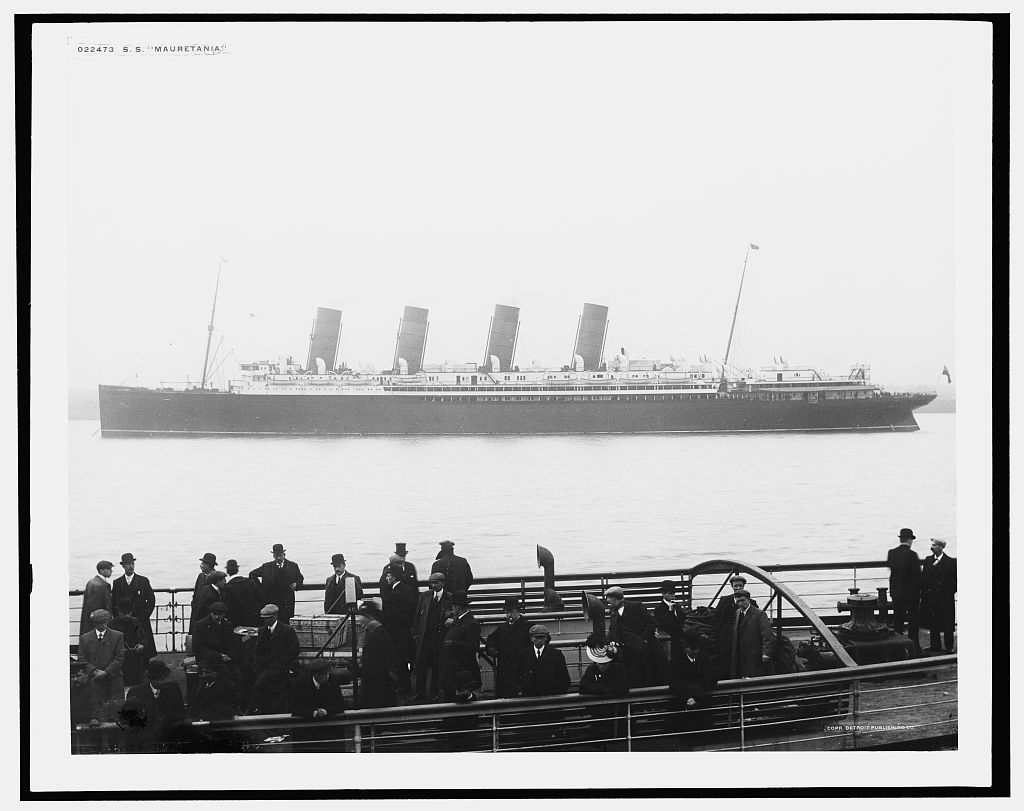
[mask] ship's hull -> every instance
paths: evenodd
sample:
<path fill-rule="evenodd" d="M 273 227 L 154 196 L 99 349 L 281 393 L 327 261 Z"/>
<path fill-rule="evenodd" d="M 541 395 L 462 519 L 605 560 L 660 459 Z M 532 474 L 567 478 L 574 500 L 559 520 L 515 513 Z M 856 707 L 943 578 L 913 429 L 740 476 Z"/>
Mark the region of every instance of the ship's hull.
<path fill-rule="evenodd" d="M 142 388 L 100 385 L 99 394 L 102 435 L 421 435 L 791 432 L 806 431 L 918 431 L 913 411 L 934 399 L 934 395 L 886 395 L 860 399 L 764 401 L 732 396 L 671 400 L 667 399 L 508 401 L 403 396 L 394 394 L 326 395 L 246 394 L 204 391 L 162 391 Z"/>

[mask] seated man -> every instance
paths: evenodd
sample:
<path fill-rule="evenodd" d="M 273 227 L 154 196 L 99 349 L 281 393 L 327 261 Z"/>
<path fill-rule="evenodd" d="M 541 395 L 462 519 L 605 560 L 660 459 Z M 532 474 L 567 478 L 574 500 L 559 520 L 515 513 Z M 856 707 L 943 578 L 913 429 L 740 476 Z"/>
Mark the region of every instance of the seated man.
<path fill-rule="evenodd" d="M 122 674 L 125 657 L 124 635 L 107 627 L 112 615 L 105 609 L 97 609 L 90 613 L 89 618 L 95 629 L 83 634 L 79 638 L 78 660 L 84 664 L 83 676 L 92 687 L 92 703 L 91 724 L 113 719 L 124 698 L 124 686 Z"/>
<path fill-rule="evenodd" d="M 683 633 L 683 653 L 671 660 L 669 670 L 669 689 L 672 694 L 682 699 L 686 710 L 695 710 L 707 705 L 709 701 L 708 694 L 717 683 L 714 666 L 709 655 L 701 650 L 701 640 L 699 632 L 691 629 Z"/>
<path fill-rule="evenodd" d="M 343 713 L 347 707 L 342 691 L 340 680 L 332 679 L 332 663 L 329 659 L 317 658 L 312 661 L 307 668 L 306 672 L 296 678 L 292 691 L 292 706 L 291 711 L 293 716 L 316 720 L 323 720 Z"/>
<path fill-rule="evenodd" d="M 550 644 L 550 634 L 544 625 L 534 625 L 529 630 L 531 646 L 522 650 L 517 655 L 514 670 L 514 681 L 517 696 L 538 696 L 564 694 L 568 692 L 570 685 L 570 678 L 563 654 Z"/>
<path fill-rule="evenodd" d="M 192 635 L 192 650 L 197 662 L 205 659 L 209 653 L 216 653 L 220 658 L 231 681 L 237 685 L 242 678 L 238 667 L 238 654 L 240 646 L 240 637 L 234 633 L 231 623 L 227 618 L 227 605 L 223 602 L 217 601 L 209 606 L 209 613 L 194 624 Z"/>
<path fill-rule="evenodd" d="M 170 679 L 170 669 L 161 659 L 153 658 L 147 665 L 145 683 L 130 688 L 119 716 L 119 724 L 129 735 L 128 747 L 149 751 L 161 751 L 177 737 L 177 727 L 185 720 L 185 709 L 180 686 Z"/>
<path fill-rule="evenodd" d="M 224 663 L 221 654 L 213 650 L 208 650 L 200 661 L 201 680 L 190 703 L 190 717 L 195 720 L 226 720 L 235 717 L 237 710 L 239 690 L 238 685 L 225 670 Z"/>

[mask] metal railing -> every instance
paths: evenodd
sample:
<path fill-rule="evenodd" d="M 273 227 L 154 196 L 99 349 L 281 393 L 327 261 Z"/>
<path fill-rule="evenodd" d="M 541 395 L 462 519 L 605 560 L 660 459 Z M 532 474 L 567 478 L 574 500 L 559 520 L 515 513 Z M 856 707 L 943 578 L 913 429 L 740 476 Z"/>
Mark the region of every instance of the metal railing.
<path fill-rule="evenodd" d="M 693 750 L 714 751 L 855 749 L 902 746 L 925 739 L 947 745 L 957 736 L 957 656 L 951 656 L 722 682 L 707 695 L 699 709 L 686 709 L 683 700 L 662 687 L 635 689 L 623 698 L 589 698 L 576 695 L 479 701 L 468 704 L 438 704 L 351 711 L 324 721 L 308 721 L 284 715 L 249 716 L 227 721 L 193 723 L 177 739 L 140 744 L 114 724 L 76 727 L 72 733 L 72 751 L 78 754 L 134 751 L 341 752 L 540 751 L 618 751 Z"/>

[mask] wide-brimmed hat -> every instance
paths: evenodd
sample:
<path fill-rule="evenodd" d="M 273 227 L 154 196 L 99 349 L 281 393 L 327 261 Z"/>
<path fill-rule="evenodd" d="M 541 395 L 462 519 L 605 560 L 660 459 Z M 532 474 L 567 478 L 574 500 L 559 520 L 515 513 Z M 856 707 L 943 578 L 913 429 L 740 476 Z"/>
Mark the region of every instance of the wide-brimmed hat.
<path fill-rule="evenodd" d="M 913 540 L 917 537 L 914 534 L 912 529 L 908 528 L 901 528 L 899 535 L 899 539 L 902 540 L 908 539 Z"/>
<path fill-rule="evenodd" d="M 122 554 L 120 561 L 122 566 L 127 563 L 134 563 L 136 559 L 132 553 L 126 553 L 128 552 Z"/>
<path fill-rule="evenodd" d="M 284 553 L 286 550 L 281 543 L 277 543 L 272 545 L 272 554 Z"/>
<path fill-rule="evenodd" d="M 606 663 L 612 661 L 608 645 L 602 643 L 597 645 L 589 646 L 586 649 L 586 655 L 593 663 Z"/>
<path fill-rule="evenodd" d="M 346 563 L 345 558 L 343 554 L 338 553 L 332 555 L 331 560 L 332 565 L 342 565 Z"/>
<path fill-rule="evenodd" d="M 200 560 L 201 563 L 207 563 L 211 565 L 217 565 L 217 559 L 215 554 L 211 553 L 205 553 Z"/>
<path fill-rule="evenodd" d="M 260 616 L 268 616 L 275 615 L 279 613 L 279 607 L 275 604 L 266 604 L 260 611 Z"/>
<path fill-rule="evenodd" d="M 170 667 L 164 662 L 157 658 L 153 658 L 146 664 L 146 672 L 147 676 L 152 677 L 166 676 L 170 674 Z"/>

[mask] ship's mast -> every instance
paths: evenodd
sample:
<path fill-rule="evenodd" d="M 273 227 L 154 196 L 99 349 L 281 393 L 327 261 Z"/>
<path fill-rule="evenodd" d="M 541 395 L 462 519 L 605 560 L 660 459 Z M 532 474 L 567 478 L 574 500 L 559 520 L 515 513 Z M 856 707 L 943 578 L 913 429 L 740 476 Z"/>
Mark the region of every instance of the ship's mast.
<path fill-rule="evenodd" d="M 722 371 L 722 383 L 726 383 L 725 369 L 728 361 L 738 310 L 748 260 L 751 249 L 758 250 L 760 248 L 752 243 L 748 243 L 748 247 L 745 256 L 737 298 L 724 360 Z"/>
<path fill-rule="evenodd" d="M 208 326 L 208 337 L 204 359 L 204 363 L 201 384 L 201 389 L 205 389 L 205 385 L 207 377 L 207 369 L 214 325 L 214 318 L 216 306 L 217 296 L 219 289 L 219 281 L 224 260 L 222 256 L 219 264 L 210 322 Z"/>

